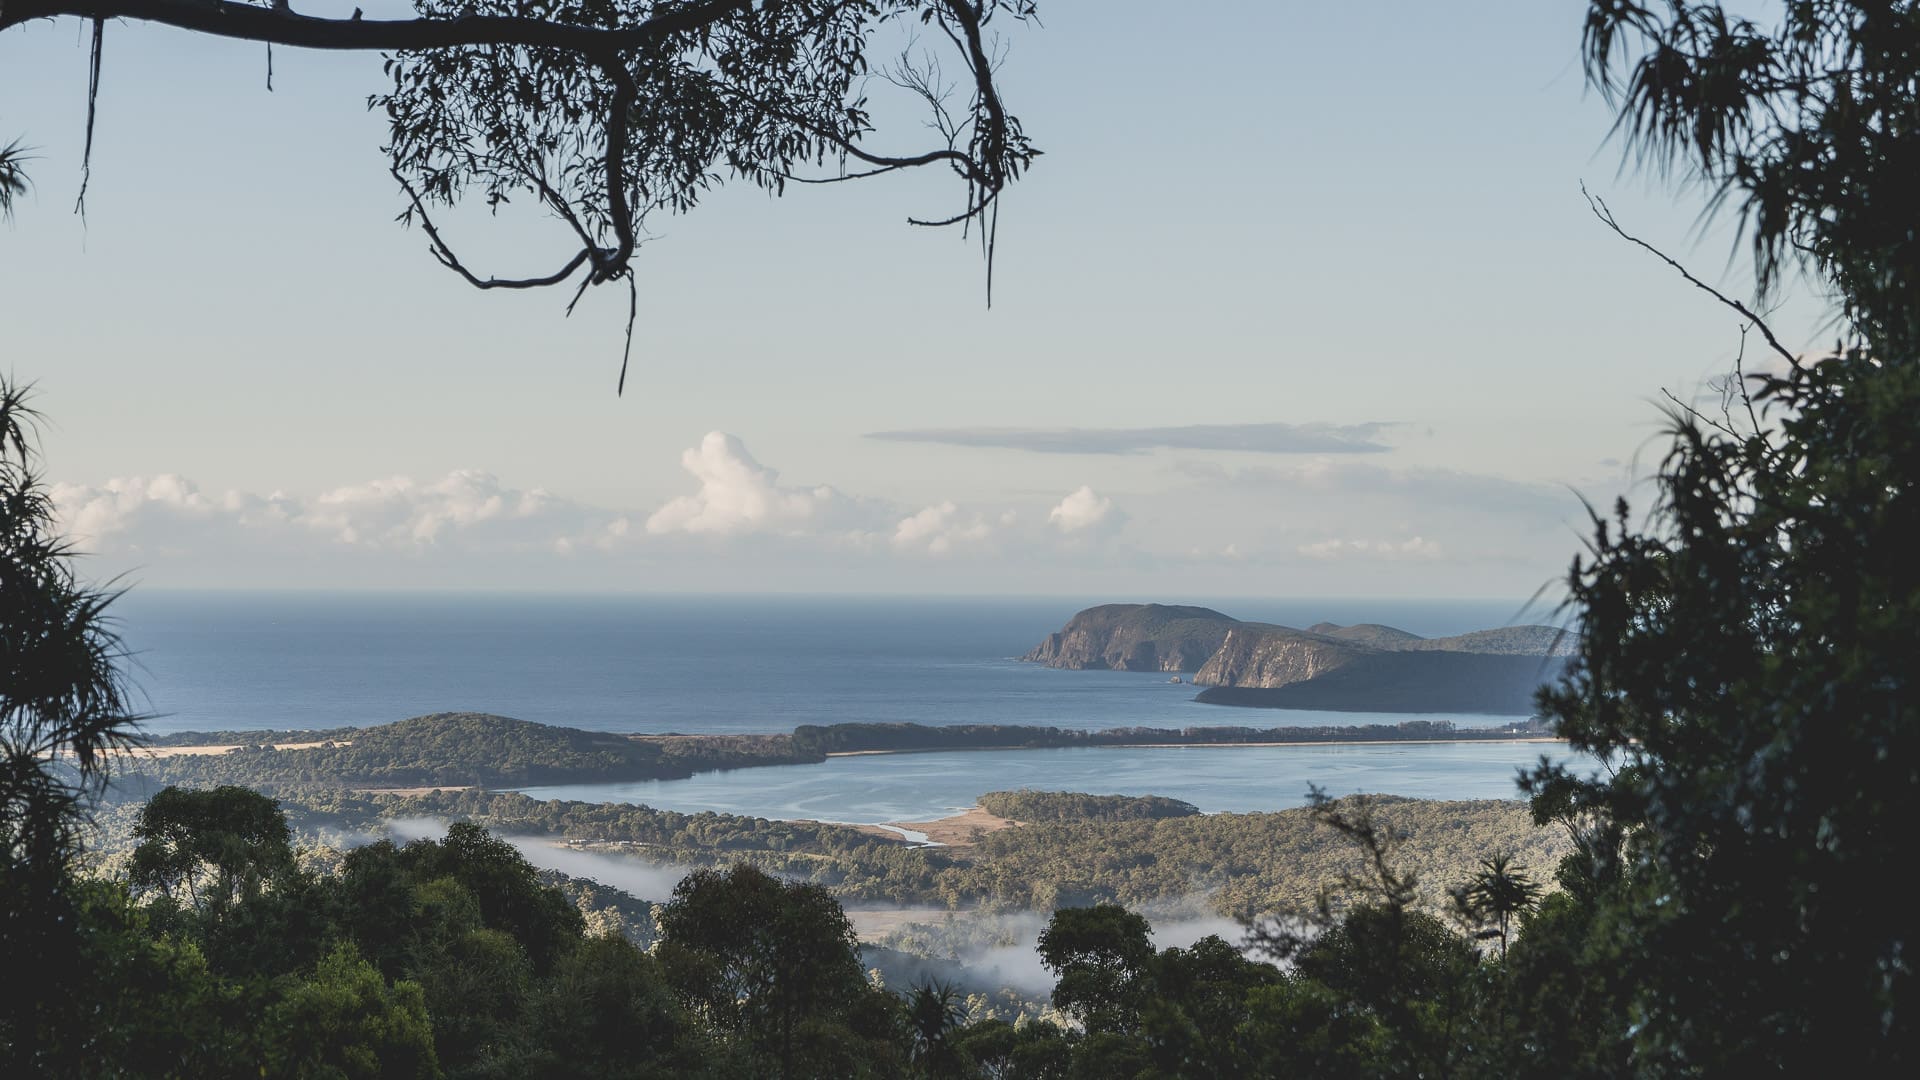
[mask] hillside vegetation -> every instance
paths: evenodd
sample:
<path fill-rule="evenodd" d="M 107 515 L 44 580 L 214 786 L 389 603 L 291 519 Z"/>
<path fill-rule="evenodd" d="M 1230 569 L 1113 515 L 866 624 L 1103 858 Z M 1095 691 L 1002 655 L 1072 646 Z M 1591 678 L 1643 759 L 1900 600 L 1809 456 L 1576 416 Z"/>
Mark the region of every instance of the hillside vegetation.
<path fill-rule="evenodd" d="M 551 726 L 488 714 L 443 712 L 337 734 L 342 740 L 302 749 L 276 749 L 273 744 L 254 743 L 220 754 L 186 755 L 135 762 L 135 769 L 152 783 L 199 786 L 242 784 L 273 791 L 336 787 L 519 786 L 686 777 L 704 769 L 817 760 L 796 752 L 786 736 L 721 736 L 696 740 L 638 739 L 624 735 Z"/>
<path fill-rule="evenodd" d="M 345 793 L 304 797 L 285 803 L 297 828 L 314 835 L 363 831 L 394 819 L 429 818 L 472 821 L 498 833 L 541 837 L 682 866 L 719 866 L 744 862 L 776 874 L 821 885 L 844 903 L 1036 910 L 1067 904 L 1110 902 L 1150 908 L 1202 904 L 1225 916 L 1290 909 L 1310 902 L 1345 875 L 1366 872 L 1362 852 L 1317 821 L 1311 808 L 1247 814 L 1182 814 L 1174 800 L 1143 801 L 1175 816 L 1132 818 L 1123 806 L 1071 795 L 1033 801 L 1053 816 L 984 835 L 968 848 L 915 847 L 849 826 L 800 821 L 775 821 L 708 812 L 684 814 L 630 804 L 541 801 L 516 793 L 468 790 L 400 796 Z M 1479 860 L 1504 851 L 1534 868 L 1550 867 L 1567 851 L 1564 831 L 1534 825 L 1524 803 L 1492 800 L 1438 801 L 1378 798 L 1381 820 L 1401 837 L 1401 860 L 1421 881 L 1425 901 L 1439 908 L 1446 890 L 1472 872 Z M 1095 816 L 1070 817 L 1076 806 Z"/>
<path fill-rule="evenodd" d="M 1150 820 L 1198 815 L 1201 811 L 1191 803 L 1160 796 L 1097 795 L 1077 792 L 1056 792 L 1022 789 L 1017 791 L 985 793 L 978 798 L 978 807 L 993 815 L 1026 823 L 1070 821 L 1105 821 Z"/>

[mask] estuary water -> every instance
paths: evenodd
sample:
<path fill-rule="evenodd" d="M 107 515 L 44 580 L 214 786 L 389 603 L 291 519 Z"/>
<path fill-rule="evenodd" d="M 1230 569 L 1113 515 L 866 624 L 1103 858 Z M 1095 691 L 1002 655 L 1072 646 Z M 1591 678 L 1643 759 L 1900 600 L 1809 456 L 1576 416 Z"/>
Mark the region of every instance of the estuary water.
<path fill-rule="evenodd" d="M 1076 748 L 874 754 L 833 757 L 823 764 L 768 767 L 700 774 L 684 780 L 556 786 L 522 789 L 534 798 L 637 803 L 687 813 L 710 811 L 785 820 L 806 819 L 861 824 L 928 821 L 961 812 L 985 792 L 1026 788 L 1128 795 L 1161 795 L 1190 802 L 1206 813 L 1267 811 L 1305 805 L 1310 784 L 1334 796 L 1373 793 L 1437 799 L 1510 799 L 1518 797 L 1514 776 L 1546 753 L 1563 760 L 1567 750 L 1558 744 L 1534 742 L 1473 743 Z"/>

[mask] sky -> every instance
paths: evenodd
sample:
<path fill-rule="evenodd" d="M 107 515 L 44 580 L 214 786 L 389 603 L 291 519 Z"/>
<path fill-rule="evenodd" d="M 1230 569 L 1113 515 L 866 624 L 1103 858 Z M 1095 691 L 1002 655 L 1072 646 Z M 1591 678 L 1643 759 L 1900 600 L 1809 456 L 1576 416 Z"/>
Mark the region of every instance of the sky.
<path fill-rule="evenodd" d="M 34 189 L 0 231 L 0 370 L 37 385 L 48 478 L 90 575 L 151 587 L 1027 594 L 1175 600 L 1190 596 L 1525 597 L 1561 578 L 1587 530 L 1581 500 L 1649 499 L 1643 477 L 1660 456 L 1663 388 L 1690 400 L 1734 364 L 1739 319 L 1595 222 L 1580 194 L 1583 181 L 1633 230 L 1738 297 L 1752 286 L 1732 224 L 1700 219 L 1701 195 L 1622 170 L 1606 104 L 1586 88 L 1577 58 L 1583 3 L 1497 0 L 1468 5 L 1053 0 L 1041 26 L 1008 32 L 1004 96 L 1045 156 L 1003 199 L 991 308 L 976 244 L 904 223 L 959 198 L 934 174 L 794 190 L 779 200 L 740 184 L 653 228 L 635 263 L 641 306 L 627 391 L 616 397 L 626 295 L 599 289 L 566 318 L 566 294 L 478 292 L 433 262 L 422 235 L 393 222 L 403 204 L 379 153 L 384 125 L 364 104 L 383 84 L 378 57 L 276 50 L 269 93 L 264 48 L 131 24 L 108 27 L 86 215 L 73 214 L 86 119 L 87 37 L 73 20 L 0 33 L 0 136 L 32 145 Z M 569 254 L 564 227 L 530 212 L 456 215 L 443 224 L 485 274 L 547 267 Z M 1833 335 L 1816 295 L 1786 295 L 1769 320 L 1788 343 L 1814 348 Z M 876 146 L 918 145 L 912 118 L 876 135 Z M 353 6 L 309 1 L 295 9 L 325 15 Z"/>

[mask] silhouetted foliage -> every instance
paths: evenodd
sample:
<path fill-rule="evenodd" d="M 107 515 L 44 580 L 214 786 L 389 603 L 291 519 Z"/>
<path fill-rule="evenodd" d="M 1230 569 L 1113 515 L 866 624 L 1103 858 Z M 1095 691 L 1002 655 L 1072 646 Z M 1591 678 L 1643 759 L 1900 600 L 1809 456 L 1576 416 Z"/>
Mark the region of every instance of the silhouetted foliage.
<path fill-rule="evenodd" d="M 24 196 L 31 187 L 26 173 L 25 163 L 29 155 L 18 139 L 0 147 L 0 222 L 11 220 L 16 200 Z"/>
<path fill-rule="evenodd" d="M 1057 909 L 1037 942 L 1041 961 L 1058 977 L 1052 998 L 1058 1007 L 1090 1027 L 1130 1034 L 1137 1028 L 1144 995 L 1146 970 L 1153 956 L 1147 919 L 1115 905 Z"/>
<path fill-rule="evenodd" d="M 218 912 L 242 900 L 257 898 L 271 881 L 293 870 L 291 831 L 275 802 L 251 789 L 227 786 L 201 792 L 170 788 L 155 796 L 142 810 L 134 834 L 137 841 L 128 879 L 135 890 L 158 889 L 170 900 L 184 899 Z"/>
<path fill-rule="evenodd" d="M 1561 873 L 1571 895 L 1530 920 L 1510 965 L 1534 979 L 1572 962 L 1601 988 L 1577 993 L 1589 1017 L 1631 1018 L 1581 1053 L 1595 1067 L 1621 1060 L 1608 1041 L 1625 1043 L 1631 1070 L 1651 1074 L 1804 1074 L 1846 1063 L 1872 1075 L 1910 1070 L 1915 1060 L 1908 898 L 1881 875 L 1913 860 L 1911 822 L 1920 811 L 1920 715 L 1913 659 L 1920 654 L 1920 357 L 1920 184 L 1920 23 L 1910 5 L 1813 0 L 1783 5 L 1770 28 L 1710 4 L 1605 2 L 1592 4 L 1586 39 L 1589 76 L 1618 102 L 1627 144 L 1658 164 L 1682 165 L 1740 208 L 1767 281 L 1804 256 L 1839 298 L 1849 338 L 1823 359 L 1797 357 L 1759 323 L 1779 371 L 1758 376 L 1739 371 L 1718 417 L 1678 404 L 1650 515 L 1635 525 L 1624 503 L 1602 520 L 1569 580 L 1584 637 L 1567 682 L 1543 695 L 1542 706 L 1572 743 L 1610 762 L 1608 774 L 1588 782 L 1544 766 L 1531 778 L 1540 817 L 1567 821 L 1581 845 Z M 1528 941 L 1549 926 L 1560 940 L 1554 965 Z M 1624 974 L 1617 987 L 1595 977 L 1604 966 Z"/>
<path fill-rule="evenodd" d="M 74 963 L 75 898 L 70 873 L 89 799 L 106 780 L 115 755 L 132 745 L 138 718 L 118 666 L 124 651 L 106 612 L 115 594 L 90 587 L 76 576 L 71 548 L 58 536 L 51 497 L 40 478 L 29 389 L 0 376 L 0 953 L 10 969 L 45 972 L 50 983 L 66 977 Z M 8 994 L 0 1010 L 0 1060 L 31 1069 L 38 1060 L 39 1003 L 33 997 Z M 12 175 L 0 170 L 0 190 Z"/>
<path fill-rule="evenodd" d="M 1617 127 L 1629 152 L 1661 172 L 1675 168 L 1708 187 L 1714 207 L 1731 201 L 1746 226 L 1764 283 L 1775 282 L 1789 266 L 1808 260 L 1831 284 L 1855 326 L 1878 345 L 1906 355 L 1920 342 L 1920 311 L 1914 301 L 1920 282 L 1920 184 L 1920 23 L 1911 4 L 1876 0 L 1794 0 L 1780 5 L 1773 25 L 1757 21 L 1750 8 L 1681 0 L 1593 0 L 1585 23 L 1584 50 L 1588 78 L 1617 109 Z"/>
<path fill-rule="evenodd" d="M 1475 939 L 1498 940 L 1501 958 L 1505 957 L 1515 920 L 1532 909 L 1544 891 L 1526 873 L 1524 867 L 1515 864 L 1510 853 L 1503 852 L 1481 861 L 1480 868 L 1465 885 L 1453 890 L 1456 914 L 1476 930 Z M 1492 924 L 1485 929 L 1478 929 L 1480 924 Z"/>
<path fill-rule="evenodd" d="M 738 1043 L 762 1073 L 787 1077 L 887 1075 L 888 1054 L 900 1052 L 903 1032 L 893 999 L 865 982 L 852 928 L 840 906 L 819 886 L 780 881 L 741 864 L 725 871 L 696 870 L 681 882 L 659 916 L 662 939 L 656 952 L 671 984 L 691 1011 Z"/>

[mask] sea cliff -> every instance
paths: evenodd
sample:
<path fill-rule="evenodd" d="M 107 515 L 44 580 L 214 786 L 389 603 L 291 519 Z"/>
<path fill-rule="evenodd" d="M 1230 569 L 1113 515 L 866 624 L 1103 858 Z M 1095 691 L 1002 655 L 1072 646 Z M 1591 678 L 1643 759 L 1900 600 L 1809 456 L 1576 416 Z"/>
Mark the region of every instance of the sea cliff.
<path fill-rule="evenodd" d="M 1397 712 L 1484 712 L 1517 715 L 1530 713 L 1535 688 L 1556 677 L 1578 640 L 1572 634 L 1550 626 L 1505 627 L 1430 639 L 1387 625 L 1318 623 L 1305 630 L 1238 620 L 1210 608 L 1155 604 L 1109 604 L 1083 610 L 1022 659 L 1055 668 L 1192 673 L 1193 683 L 1211 688 L 1198 696 L 1201 702 L 1247 706 Z"/>
<path fill-rule="evenodd" d="M 1022 659 L 1062 669 L 1179 672 L 1196 671 L 1218 650 L 1230 630 L 1241 623 L 1227 615 L 1204 607 L 1149 604 L 1114 604 L 1089 608 L 1075 615 L 1062 630 L 1051 635 Z"/>

